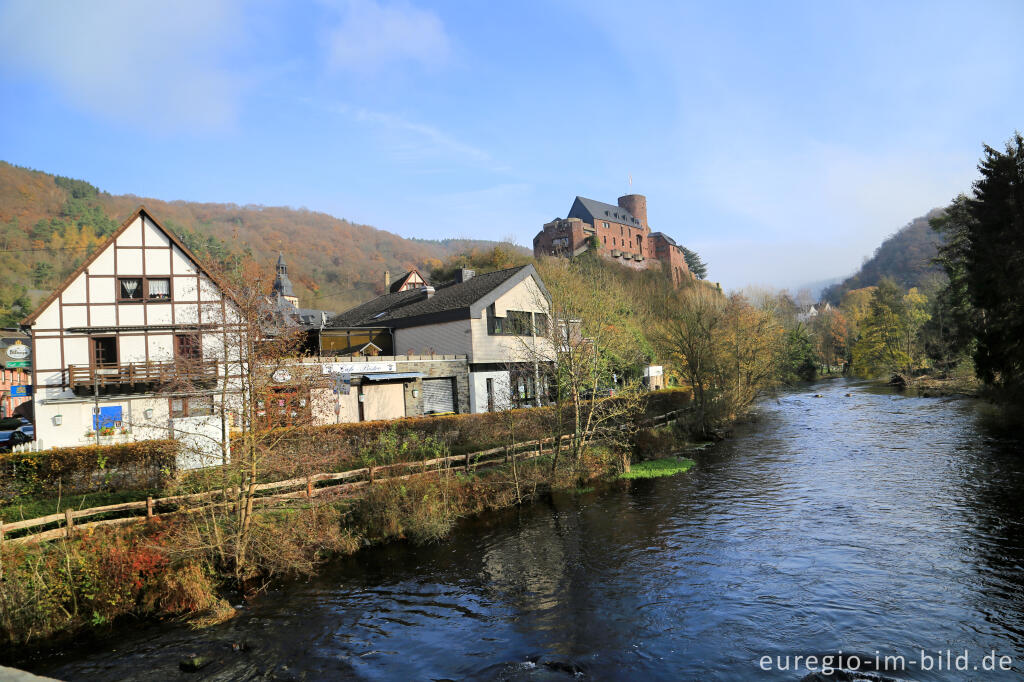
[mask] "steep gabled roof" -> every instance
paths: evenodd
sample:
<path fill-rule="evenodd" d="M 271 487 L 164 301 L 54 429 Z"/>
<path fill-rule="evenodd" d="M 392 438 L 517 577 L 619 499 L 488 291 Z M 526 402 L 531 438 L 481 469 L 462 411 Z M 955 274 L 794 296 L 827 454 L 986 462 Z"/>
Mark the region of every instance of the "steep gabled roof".
<path fill-rule="evenodd" d="M 571 218 L 575 217 L 593 224 L 597 220 L 615 222 L 635 226 L 639 228 L 643 226 L 628 210 L 618 206 L 578 196 L 577 195 L 567 217 Z"/>
<path fill-rule="evenodd" d="M 416 275 L 425 282 L 428 282 L 427 278 L 425 277 L 414 268 L 397 278 L 389 287 L 389 293 L 396 293 L 403 287 L 414 274 Z"/>
<path fill-rule="evenodd" d="M 34 323 L 40 314 L 55 301 L 64 290 L 81 274 L 108 248 L 112 245 L 121 234 L 131 226 L 137 218 L 144 217 L 150 220 L 193 264 L 198 270 L 212 281 L 221 291 L 225 295 L 232 299 L 230 291 L 221 280 L 208 271 L 194 254 L 181 241 L 174 233 L 160 224 L 144 206 L 140 205 L 138 209 L 121 224 L 110 237 L 93 251 L 77 269 L 73 272 L 27 317 L 21 322 L 21 326 L 28 326 Z"/>
<path fill-rule="evenodd" d="M 528 277 L 533 277 L 544 295 L 550 298 L 533 264 L 477 275 L 461 283 L 453 282 L 438 285 L 433 295 L 429 297 L 425 288 L 402 291 L 384 295 L 353 308 L 336 316 L 331 322 L 331 326 L 364 327 L 387 327 L 394 328 L 416 326 L 451 320 L 466 319 L 479 314 L 481 310 L 514 286 Z"/>

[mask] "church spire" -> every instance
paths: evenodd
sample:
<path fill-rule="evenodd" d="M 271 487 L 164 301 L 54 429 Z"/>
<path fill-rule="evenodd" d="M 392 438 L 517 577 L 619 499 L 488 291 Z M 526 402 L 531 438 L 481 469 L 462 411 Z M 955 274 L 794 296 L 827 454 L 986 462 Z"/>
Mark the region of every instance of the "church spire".
<path fill-rule="evenodd" d="M 283 253 L 279 252 L 276 267 L 276 276 L 272 290 L 275 295 L 292 304 L 293 306 L 298 307 L 298 298 L 295 296 L 292 284 L 287 273 L 287 266 L 283 257 Z"/>

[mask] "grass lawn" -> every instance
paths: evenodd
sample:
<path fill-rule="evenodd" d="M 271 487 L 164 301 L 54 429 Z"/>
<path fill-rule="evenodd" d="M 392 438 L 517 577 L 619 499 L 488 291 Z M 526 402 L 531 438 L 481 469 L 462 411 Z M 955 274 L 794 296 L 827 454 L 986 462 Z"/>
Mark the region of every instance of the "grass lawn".
<path fill-rule="evenodd" d="M 687 458 L 670 457 L 662 459 L 645 461 L 632 465 L 630 471 L 620 474 L 620 478 L 627 479 L 642 479 L 669 476 L 685 472 L 695 465 L 695 461 Z"/>
<path fill-rule="evenodd" d="M 85 494 L 71 495 L 66 495 L 60 498 L 54 497 L 23 499 L 11 504 L 0 506 L 0 520 L 10 523 L 24 519 L 30 519 L 57 513 L 69 508 L 77 510 L 131 501 L 145 500 L 148 494 L 158 495 L 157 491 L 138 490 L 140 491 L 122 491 L 114 493 L 97 492 Z M 102 514 L 90 519 L 90 521 L 103 518 Z"/>

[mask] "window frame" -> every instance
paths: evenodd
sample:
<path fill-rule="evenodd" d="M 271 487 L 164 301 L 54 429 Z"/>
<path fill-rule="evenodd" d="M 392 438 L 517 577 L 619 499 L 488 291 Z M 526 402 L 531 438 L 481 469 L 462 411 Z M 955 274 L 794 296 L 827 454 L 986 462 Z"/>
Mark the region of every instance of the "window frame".
<path fill-rule="evenodd" d="M 198 396 L 173 396 L 168 399 L 169 417 L 171 419 L 186 418 L 196 416 L 213 416 L 215 413 L 215 403 L 212 395 L 200 395 Z M 182 409 L 179 414 L 175 414 L 174 401 L 182 400 Z"/>
<path fill-rule="evenodd" d="M 121 303 L 169 302 L 173 301 L 173 278 L 169 276 L 165 276 L 147 277 L 139 275 L 135 276 L 123 276 L 119 275 L 115 278 L 116 296 L 116 302 Z M 138 280 L 140 284 L 139 290 L 141 294 L 137 297 L 126 297 L 122 295 L 122 282 L 126 280 Z M 168 284 L 166 297 L 156 298 L 152 297 L 150 291 L 150 282 L 155 280 L 165 280 Z"/>

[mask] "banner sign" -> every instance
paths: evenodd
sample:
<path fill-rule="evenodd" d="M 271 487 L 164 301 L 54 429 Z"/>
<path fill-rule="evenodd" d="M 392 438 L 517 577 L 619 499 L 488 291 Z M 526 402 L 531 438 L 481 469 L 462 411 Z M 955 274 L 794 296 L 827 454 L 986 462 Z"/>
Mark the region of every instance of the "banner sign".
<path fill-rule="evenodd" d="M 363 362 L 355 363 L 351 362 L 337 363 L 324 363 L 322 366 L 322 371 L 324 375 L 333 374 L 351 374 L 384 373 L 395 372 L 397 367 L 396 362 Z"/>
<path fill-rule="evenodd" d="M 29 385 L 15 385 L 10 387 L 10 395 L 12 398 L 17 397 L 27 397 L 31 395 L 32 391 L 32 387 Z"/>

